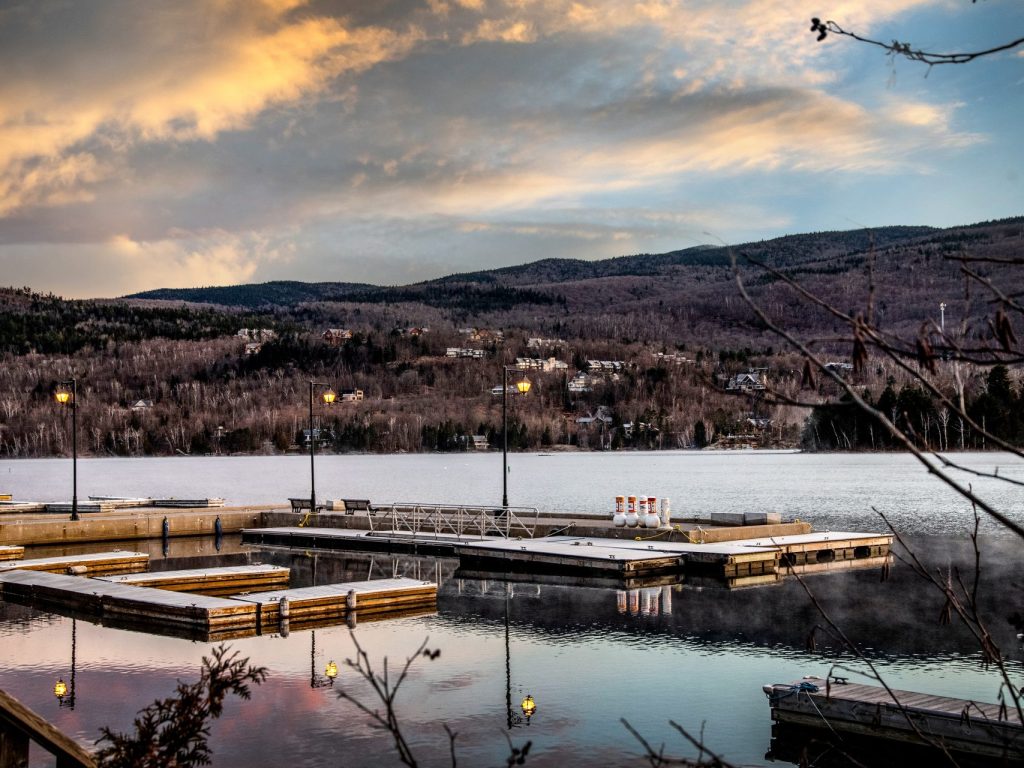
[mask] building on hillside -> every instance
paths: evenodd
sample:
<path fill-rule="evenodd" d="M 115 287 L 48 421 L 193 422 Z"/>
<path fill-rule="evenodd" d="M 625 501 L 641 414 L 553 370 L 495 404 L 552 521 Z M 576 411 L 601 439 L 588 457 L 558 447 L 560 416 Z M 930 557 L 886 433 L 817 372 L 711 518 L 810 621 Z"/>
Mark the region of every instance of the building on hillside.
<path fill-rule="evenodd" d="M 527 339 L 526 345 L 528 349 L 538 350 L 547 348 L 562 347 L 566 345 L 566 341 L 562 339 L 552 338 L 531 337 Z"/>
<path fill-rule="evenodd" d="M 340 392 L 338 397 L 341 402 L 355 402 L 362 401 L 364 398 L 363 390 L 359 389 L 342 389 Z"/>
<path fill-rule="evenodd" d="M 580 416 L 575 419 L 576 426 L 587 428 L 594 426 L 610 426 L 613 420 L 610 410 L 605 406 L 599 406 L 595 413 L 588 412 L 585 416 Z"/>
<path fill-rule="evenodd" d="M 568 392 L 575 394 L 587 393 L 592 391 L 595 382 L 594 378 L 583 372 L 579 372 L 571 379 L 567 383 L 567 388 Z"/>
<path fill-rule="evenodd" d="M 261 351 L 262 347 L 262 343 L 256 342 L 247 342 L 244 347 L 243 352 L 245 356 L 251 356 L 257 354 Z"/>
<path fill-rule="evenodd" d="M 500 330 L 495 330 L 471 328 L 459 329 L 467 338 L 468 341 L 480 343 L 499 343 L 504 341 L 504 333 Z"/>
<path fill-rule="evenodd" d="M 652 355 L 655 361 L 663 364 L 680 366 L 694 362 L 681 353 L 672 353 L 654 352 Z"/>
<path fill-rule="evenodd" d="M 587 360 L 586 363 L 588 372 L 592 375 L 604 375 L 623 371 L 628 366 L 624 361 L 594 360 Z"/>
<path fill-rule="evenodd" d="M 472 435 L 472 445 L 475 450 L 490 450 L 490 445 L 488 440 L 485 435 Z"/>
<path fill-rule="evenodd" d="M 766 369 L 755 369 L 750 371 L 732 376 L 729 380 L 726 386 L 726 391 L 741 391 L 745 392 L 766 390 L 767 376 Z"/>
<path fill-rule="evenodd" d="M 152 400 L 148 399 L 140 399 L 130 405 L 130 410 L 136 412 L 148 410 L 152 408 L 154 404 Z"/>
<path fill-rule="evenodd" d="M 353 335 L 351 330 L 347 329 L 326 329 L 321 335 L 324 342 L 331 346 L 339 346 L 346 341 L 350 340 Z"/>
<path fill-rule="evenodd" d="M 271 329 L 261 328 L 263 329 L 247 328 L 237 330 L 236 335 L 237 338 L 244 339 L 251 341 L 268 341 L 276 338 L 276 332 Z"/>
<path fill-rule="evenodd" d="M 530 358 L 516 357 L 515 368 L 522 370 L 534 370 L 544 372 L 548 372 L 559 371 L 568 369 L 568 364 L 553 357 L 545 359 L 537 358 Z"/>
<path fill-rule="evenodd" d="M 482 349 L 476 348 L 448 347 L 446 350 L 446 357 L 456 358 L 483 359 L 486 355 L 486 351 Z"/>

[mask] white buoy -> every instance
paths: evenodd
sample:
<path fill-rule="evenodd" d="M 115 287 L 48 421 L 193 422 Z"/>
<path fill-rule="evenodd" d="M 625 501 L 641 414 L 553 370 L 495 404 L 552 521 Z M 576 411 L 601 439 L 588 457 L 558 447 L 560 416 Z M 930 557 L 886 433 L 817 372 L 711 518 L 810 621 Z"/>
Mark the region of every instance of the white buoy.
<path fill-rule="evenodd" d="M 642 523 L 646 528 L 659 528 L 661 521 L 658 515 L 657 498 L 652 496 L 647 498 L 647 515 L 643 518 Z"/>
<path fill-rule="evenodd" d="M 615 497 L 615 511 L 613 517 L 613 524 L 617 527 L 624 527 L 626 524 L 625 497 L 620 495 Z"/>
<path fill-rule="evenodd" d="M 671 520 L 670 499 L 664 496 L 661 500 L 661 522 L 663 527 L 671 527 Z"/>
<path fill-rule="evenodd" d="M 637 527 L 639 520 L 637 513 L 637 498 L 634 494 L 627 497 L 627 509 L 625 519 L 626 526 L 633 528 Z"/>

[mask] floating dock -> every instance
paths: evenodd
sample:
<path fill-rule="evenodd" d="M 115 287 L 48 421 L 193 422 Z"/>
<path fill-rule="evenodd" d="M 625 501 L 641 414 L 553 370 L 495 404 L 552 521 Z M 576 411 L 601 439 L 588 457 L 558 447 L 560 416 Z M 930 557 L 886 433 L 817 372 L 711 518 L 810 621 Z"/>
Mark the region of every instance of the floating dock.
<path fill-rule="evenodd" d="M 1015 708 L 894 689 L 895 699 L 881 686 L 848 683 L 842 678 L 824 679 L 816 677 L 806 677 L 794 684 L 776 684 L 762 686 L 770 702 L 772 719 L 776 722 L 920 745 L 939 745 L 948 750 L 1018 762 L 1024 759 L 1024 727 Z"/>
<path fill-rule="evenodd" d="M 409 579 L 389 579 L 345 583 L 300 589 L 222 597 L 172 591 L 144 586 L 133 586 L 108 579 L 86 578 L 37 571 L 12 570 L 0 573 L 0 595 L 3 599 L 68 614 L 99 619 L 105 625 L 179 636 L 250 636 L 263 633 L 263 628 L 276 632 L 281 624 L 280 607 L 282 598 L 288 598 L 290 619 L 318 622 L 345 620 L 357 614 L 379 616 L 436 610 L 437 587 L 435 583 Z"/>
<path fill-rule="evenodd" d="M 416 610 L 428 608 L 436 610 L 437 583 L 399 578 L 346 583 L 291 589 L 244 596 L 238 595 L 232 599 L 256 605 L 262 626 L 275 625 L 281 621 L 280 601 L 287 600 L 289 619 L 294 627 L 296 622 L 345 619 L 352 612 L 361 616 L 386 612 Z"/>
<path fill-rule="evenodd" d="M 24 547 L 15 545 L 2 545 L 0 548 L 0 561 L 18 560 L 24 557 Z"/>
<path fill-rule="evenodd" d="M 531 539 L 508 539 L 501 537 L 436 533 L 420 534 L 403 531 L 278 527 L 242 530 L 243 542 L 309 548 L 413 552 L 419 554 L 456 555 L 468 569 L 549 570 L 588 572 L 598 575 L 632 578 L 686 570 L 710 572 L 724 579 L 739 579 L 735 586 L 771 583 L 775 580 L 756 578 L 782 572 L 782 566 L 799 567 L 839 561 L 869 561 L 880 566 L 889 553 L 892 535 L 845 532 L 825 532 L 701 544 L 649 539 L 645 540 L 571 536 L 553 536 Z"/>
<path fill-rule="evenodd" d="M 0 563 L 0 574 L 14 570 L 42 571 L 52 573 L 74 573 L 78 575 L 103 575 L 129 573 L 134 573 L 147 570 L 149 565 L 149 554 L 129 551 L 112 551 L 106 552 L 17 560 L 8 560 Z"/>
<path fill-rule="evenodd" d="M 893 538 L 893 534 L 875 534 L 871 533 L 823 531 L 803 534 L 744 540 L 740 543 L 746 546 L 761 547 L 775 547 L 780 550 L 782 565 L 799 565 L 828 562 L 836 560 L 851 560 L 885 556 L 889 553 Z"/>
<path fill-rule="evenodd" d="M 285 588 L 289 585 L 290 570 L 285 567 L 258 564 L 157 572 L 150 572 L 101 577 L 105 581 L 132 586 L 141 586 L 172 591 L 213 596 L 236 595 L 245 592 L 263 592 Z"/>

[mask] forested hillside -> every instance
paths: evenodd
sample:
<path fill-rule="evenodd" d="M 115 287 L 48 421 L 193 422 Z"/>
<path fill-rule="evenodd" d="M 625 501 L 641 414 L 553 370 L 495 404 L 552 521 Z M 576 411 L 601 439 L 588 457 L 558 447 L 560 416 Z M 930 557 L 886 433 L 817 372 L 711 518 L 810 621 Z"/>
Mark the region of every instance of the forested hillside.
<path fill-rule="evenodd" d="M 809 389 L 797 356 L 781 353 L 739 296 L 730 264 L 735 257 L 745 282 L 770 315 L 818 339 L 816 349 L 884 409 L 911 423 L 922 446 L 984 447 L 971 431 L 951 422 L 894 360 L 878 357 L 853 371 L 849 344 L 838 340 L 835 318 L 788 286 L 790 279 L 840 303 L 843 311 L 868 307 L 891 333 L 931 334 L 942 320 L 966 341 L 992 337 L 991 308 L 967 292 L 958 253 L 988 259 L 979 266 L 1011 296 L 1024 293 L 1024 277 L 1000 262 L 1023 251 L 1022 218 L 945 230 L 914 227 L 802 235 L 729 248 L 698 247 L 666 254 L 631 256 L 596 262 L 553 260 L 399 287 L 287 282 L 152 292 L 120 300 L 70 301 L 21 289 L 0 289 L 0 456 L 42 456 L 69 452 L 69 415 L 51 397 L 57 382 L 75 375 L 79 383 L 80 450 L 89 455 L 119 455 L 306 450 L 310 379 L 362 393 L 314 410 L 323 451 L 472 451 L 475 437 L 501 445 L 501 367 L 529 357 L 530 394 L 510 399 L 510 445 L 516 449 L 589 449 L 766 446 L 798 446 L 822 449 L 883 449 L 889 446 L 876 429 L 841 404 L 814 409 L 766 404 L 765 391 L 805 402 L 834 394 L 833 385 L 819 380 Z M 973 412 L 1001 433 L 1020 433 L 1020 371 L 1011 366 L 991 371 L 964 366 L 940 368 L 950 387 L 958 376 Z"/>

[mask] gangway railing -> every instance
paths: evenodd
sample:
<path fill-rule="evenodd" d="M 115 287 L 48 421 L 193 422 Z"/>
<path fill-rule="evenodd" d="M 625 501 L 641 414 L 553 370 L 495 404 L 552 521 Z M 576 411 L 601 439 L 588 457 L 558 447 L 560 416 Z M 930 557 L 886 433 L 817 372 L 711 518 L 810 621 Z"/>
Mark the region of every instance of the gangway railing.
<path fill-rule="evenodd" d="M 481 538 L 499 536 L 506 538 L 534 538 L 539 516 L 539 509 L 530 507 L 504 507 L 500 506 L 435 504 L 398 502 L 390 505 L 375 505 L 368 516 L 371 531 L 389 530 L 403 531 L 422 536 L 449 536 Z"/>

